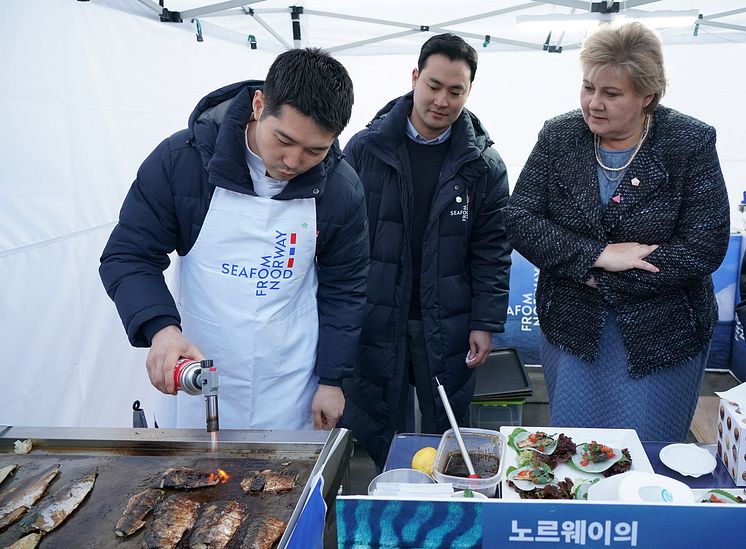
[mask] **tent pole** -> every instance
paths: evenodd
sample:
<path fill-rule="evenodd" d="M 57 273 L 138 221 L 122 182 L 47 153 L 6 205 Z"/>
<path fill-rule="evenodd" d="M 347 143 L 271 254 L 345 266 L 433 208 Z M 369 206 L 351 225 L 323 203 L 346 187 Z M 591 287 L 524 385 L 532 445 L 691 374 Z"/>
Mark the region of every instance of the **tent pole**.
<path fill-rule="evenodd" d="M 199 17 L 226 10 L 247 5 L 254 4 L 265 0 L 229 0 L 222 2 L 182 11 L 180 16 L 184 19 Z"/>
<path fill-rule="evenodd" d="M 152 0 L 137 0 L 138 2 L 159 14 L 163 12 L 163 7 L 158 4 Z"/>
<path fill-rule="evenodd" d="M 254 9 L 242 7 L 243 10 L 246 15 L 251 15 L 257 22 L 261 26 L 268 32 L 287 50 L 293 49 L 292 48 L 289 43 L 285 40 L 268 24 L 256 13 Z"/>
<path fill-rule="evenodd" d="M 326 48 L 324 49 L 331 54 L 342 50 L 349 49 L 369 44 L 414 34 L 421 32 L 419 28 L 411 30 L 404 31 L 387 35 L 375 37 L 370 39 L 355 42 L 332 47 Z"/>
<path fill-rule="evenodd" d="M 294 48 L 302 48 L 302 38 L 301 31 L 300 16 L 303 12 L 303 6 L 291 6 L 291 16 Z"/>

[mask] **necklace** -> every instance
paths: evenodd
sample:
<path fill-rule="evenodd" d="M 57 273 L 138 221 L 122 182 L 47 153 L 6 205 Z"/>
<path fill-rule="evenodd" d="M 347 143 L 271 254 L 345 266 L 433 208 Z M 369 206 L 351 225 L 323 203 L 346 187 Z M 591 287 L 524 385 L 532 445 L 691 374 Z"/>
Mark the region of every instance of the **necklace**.
<path fill-rule="evenodd" d="M 604 169 L 604 174 L 609 181 L 613 183 L 615 183 L 619 181 L 623 176 L 626 172 L 626 170 L 620 172 L 614 177 L 607 172 L 605 170 L 602 165 L 602 169 Z"/>
<path fill-rule="evenodd" d="M 600 143 L 600 139 L 598 135 L 594 135 L 594 148 L 596 160 L 598 164 L 604 171 L 613 173 L 618 172 L 622 172 L 615 178 L 610 177 L 607 172 L 607 177 L 613 182 L 621 178 L 626 170 L 631 164 L 641 148 L 648 134 L 650 125 L 651 115 L 647 113 L 644 123 L 644 131 L 635 149 L 627 162 L 622 167 L 608 167 L 602 162 L 599 151 Z"/>

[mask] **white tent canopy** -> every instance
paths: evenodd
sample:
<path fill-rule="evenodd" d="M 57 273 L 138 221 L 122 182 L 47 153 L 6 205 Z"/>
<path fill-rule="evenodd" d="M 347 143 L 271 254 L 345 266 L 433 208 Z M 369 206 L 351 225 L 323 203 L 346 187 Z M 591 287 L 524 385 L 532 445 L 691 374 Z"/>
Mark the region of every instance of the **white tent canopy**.
<path fill-rule="evenodd" d="M 10 387 L 0 405 L 0 424 L 66 426 L 130 426 L 133 400 L 141 400 L 151 422 L 154 409 L 165 422 L 167 408 L 147 380 L 144 365 L 146 351 L 130 349 L 114 306 L 105 295 L 97 274 L 98 259 L 140 162 L 164 137 L 184 127 L 194 105 L 206 93 L 225 84 L 248 78 L 262 78 L 277 53 L 294 44 L 292 18 L 287 3 L 273 0 L 243 4 L 251 15 L 235 2 L 215 15 L 195 13 L 180 23 L 160 22 L 161 7 L 149 0 L 47 0 L 43 4 L 4 0 L 0 22 L 1 110 L 5 124 L 0 140 L 3 171 L 0 180 L 0 338 Z M 307 0 L 300 18 L 301 44 L 332 48 L 370 40 L 335 52 L 354 78 L 356 101 L 350 126 L 340 137 L 343 144 L 390 99 L 408 90 L 419 47 L 428 36 L 446 29 L 462 34 L 479 50 L 481 60 L 468 106 L 483 120 L 507 166 L 514 183 L 545 119 L 576 107 L 579 85 L 577 46 L 583 36 L 553 31 L 550 44 L 564 49 L 560 54 L 543 50 L 548 33 L 525 34 L 514 27 L 518 14 L 588 12 L 589 2 L 526 2 L 516 11 L 517 2 L 375 1 Z M 664 103 L 712 124 L 718 131 L 718 148 L 734 211 L 746 187 L 746 154 L 743 147 L 746 35 L 746 1 L 663 1 L 621 3 L 649 11 L 698 9 L 712 23 L 678 30 L 661 29 L 670 84 Z M 185 15 L 205 2 L 164 0 L 168 9 Z M 361 18 L 398 23 L 387 26 Z M 248 35 L 254 36 L 257 48 L 252 50 Z M 197 21 L 202 30 L 202 41 L 197 40 Z"/>
<path fill-rule="evenodd" d="M 501 52 L 527 49 L 554 52 L 578 48 L 586 31 L 566 30 L 562 22 L 544 29 L 529 30 L 516 24 L 518 19 L 549 15 L 559 20 L 580 16 L 603 22 L 616 17 L 635 18 L 657 24 L 660 16 L 688 16 L 681 27 L 659 26 L 665 44 L 705 44 L 729 42 L 746 42 L 746 8 L 727 1 L 685 2 L 678 0 L 653 0 L 603 1 L 558 0 L 538 2 L 463 0 L 455 4 L 417 0 L 408 2 L 403 6 L 401 1 L 389 0 L 350 3 L 337 0 L 301 0 L 293 5 L 278 0 L 231 0 L 214 3 L 203 0 L 168 0 L 159 4 L 151 0 L 137 0 L 164 21 L 192 24 L 196 34 L 231 39 L 271 51 L 293 47 L 316 46 L 337 54 L 370 55 L 416 52 L 423 40 L 421 33 L 452 32 L 472 41 L 484 51 Z"/>

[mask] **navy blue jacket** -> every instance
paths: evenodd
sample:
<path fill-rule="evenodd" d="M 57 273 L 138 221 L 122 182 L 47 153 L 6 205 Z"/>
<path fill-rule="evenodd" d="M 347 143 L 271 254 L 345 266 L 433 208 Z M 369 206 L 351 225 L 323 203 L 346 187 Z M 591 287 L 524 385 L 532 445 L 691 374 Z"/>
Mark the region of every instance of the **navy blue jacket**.
<path fill-rule="evenodd" d="M 243 194 L 255 195 L 245 156 L 245 129 L 252 113 L 252 99 L 256 89 L 261 89 L 262 81 L 246 81 L 224 87 L 203 98 L 190 116 L 188 129 L 180 131 L 163 141 L 142 164 L 121 209 L 119 222 L 113 231 L 101 258 L 100 275 L 110 297 L 114 300 L 132 346 L 149 347 L 153 335 L 164 326 L 180 323 L 180 316 L 162 274 L 169 264 L 168 253 L 188 254 L 196 241 L 208 210 L 214 187 L 219 187 Z M 363 191 L 357 175 L 344 160 L 336 142 L 326 158 L 317 166 L 293 179 L 274 200 L 316 197 L 319 337 L 317 352 L 316 373 L 324 384 L 340 386 L 342 378 L 350 376 L 355 358 L 365 299 L 369 254 Z"/>
<path fill-rule="evenodd" d="M 469 330 L 503 332 L 508 302 L 510 250 L 504 228 L 503 209 L 507 204 L 509 193 L 505 166 L 477 118 L 465 109 L 452 127 L 451 143 L 434 195 L 423 239 L 420 285 L 421 311 L 430 373 L 444 383 L 457 419 L 464 421 L 473 392 L 472 371 L 465 366 Z M 405 139 L 405 127 L 414 100 L 410 93 L 389 103 L 364 130 L 355 135 L 345 148 L 346 158 L 359 175 L 365 189 L 371 244 L 371 267 L 367 309 L 360 340 L 360 352 L 352 383 L 346 384 L 347 398 L 344 421 L 378 464 L 382 465 L 395 429 L 405 356 L 405 341 L 412 281 L 411 253 L 409 240 L 413 197 L 412 179 Z M 450 428 L 433 381 L 438 430 Z"/>

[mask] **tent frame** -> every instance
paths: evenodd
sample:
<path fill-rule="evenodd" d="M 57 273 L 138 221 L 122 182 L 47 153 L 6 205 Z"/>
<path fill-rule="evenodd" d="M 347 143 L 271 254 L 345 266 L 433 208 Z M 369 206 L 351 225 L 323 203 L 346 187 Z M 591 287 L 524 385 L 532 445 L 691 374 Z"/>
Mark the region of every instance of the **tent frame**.
<path fill-rule="evenodd" d="M 552 53 L 560 53 L 565 49 L 575 49 L 580 47 L 579 43 L 563 45 L 564 32 L 553 40 L 551 31 L 543 43 L 521 41 L 490 34 L 471 33 L 448 28 L 454 25 L 481 20 L 546 4 L 592 13 L 618 13 L 620 8 L 620 0 L 604 0 L 593 2 L 578 0 L 557 0 L 533 1 L 434 24 L 414 24 L 405 22 L 308 9 L 302 6 L 290 6 L 286 8 L 258 9 L 249 6 L 260 3 L 266 0 L 228 0 L 181 11 L 170 11 L 164 5 L 153 0 L 136 0 L 158 14 L 161 22 L 182 22 L 186 20 L 199 24 L 198 18 L 230 15 L 234 14 L 251 16 L 285 49 L 302 47 L 301 16 L 330 18 L 405 29 L 398 32 L 383 34 L 366 39 L 324 48 L 333 53 L 424 32 L 443 33 L 450 32 L 465 38 L 481 40 L 485 48 L 494 43 L 535 50 L 542 50 Z M 694 30 L 695 37 L 700 26 L 706 26 L 746 32 L 746 26 L 728 23 L 719 20 L 728 16 L 746 13 L 746 7 L 705 16 L 700 14 Z M 293 46 L 261 16 L 269 13 L 287 13 L 290 17 L 293 39 Z M 625 9 L 656 3 L 660 0 L 624 0 Z M 256 43 L 249 34 L 252 49 L 256 49 Z"/>

